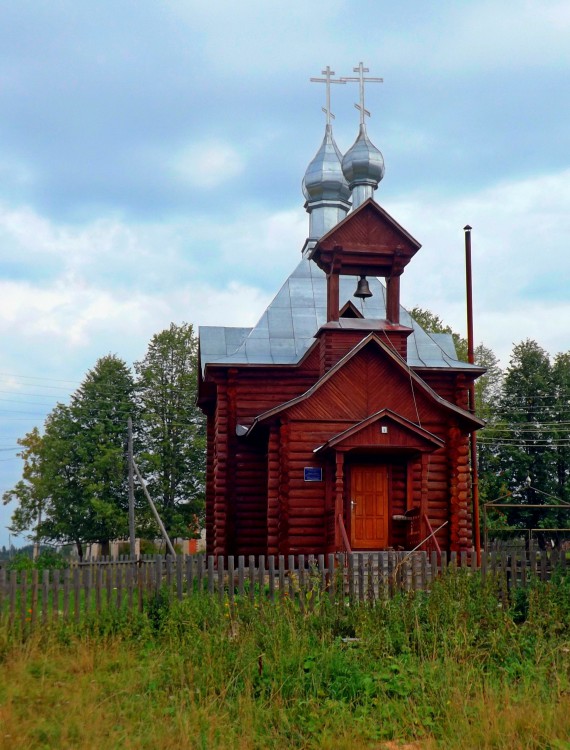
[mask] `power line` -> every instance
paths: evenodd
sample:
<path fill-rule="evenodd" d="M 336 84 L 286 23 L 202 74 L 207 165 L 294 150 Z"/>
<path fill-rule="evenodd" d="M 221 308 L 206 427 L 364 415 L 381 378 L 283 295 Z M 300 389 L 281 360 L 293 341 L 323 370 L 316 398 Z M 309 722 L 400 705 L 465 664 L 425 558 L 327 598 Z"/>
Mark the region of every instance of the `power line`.
<path fill-rule="evenodd" d="M 52 378 L 48 378 L 40 376 L 19 374 L 11 373 L 0 372 L 0 377 L 6 377 L 20 379 L 24 379 L 45 380 L 51 382 L 63 382 L 76 383 L 80 381 L 74 380 Z"/>

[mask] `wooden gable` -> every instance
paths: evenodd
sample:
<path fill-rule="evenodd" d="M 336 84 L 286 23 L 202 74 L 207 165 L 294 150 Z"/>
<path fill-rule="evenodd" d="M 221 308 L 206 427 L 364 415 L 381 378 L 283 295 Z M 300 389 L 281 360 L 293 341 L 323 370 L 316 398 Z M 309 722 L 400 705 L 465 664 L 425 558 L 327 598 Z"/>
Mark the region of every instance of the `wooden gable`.
<path fill-rule="evenodd" d="M 415 412 L 413 393 L 414 385 L 404 371 L 395 366 L 391 359 L 383 356 L 383 352 L 372 343 L 359 351 L 334 372 L 313 394 L 288 410 L 288 415 L 291 420 L 323 419 L 360 421 L 386 407 L 408 419 L 417 421 L 418 417 Z M 416 397 L 421 419 L 437 420 L 439 411 L 426 397 L 424 393 L 417 393 Z"/>
<path fill-rule="evenodd" d="M 469 413 L 440 397 L 415 373 L 406 365 L 405 361 L 375 335 L 371 334 L 366 338 L 321 378 L 309 391 L 285 404 L 258 416 L 253 426 L 286 411 L 289 420 L 345 422 L 358 423 L 386 408 L 411 422 L 435 424 L 448 421 L 450 412 L 474 430 L 485 424 Z M 448 416 L 441 416 L 446 411 Z"/>
<path fill-rule="evenodd" d="M 328 273 L 335 264 L 342 267 L 342 274 L 373 275 L 387 277 L 401 272 L 422 245 L 397 223 L 387 212 L 371 199 L 369 199 L 320 239 L 312 252 L 311 258 Z"/>

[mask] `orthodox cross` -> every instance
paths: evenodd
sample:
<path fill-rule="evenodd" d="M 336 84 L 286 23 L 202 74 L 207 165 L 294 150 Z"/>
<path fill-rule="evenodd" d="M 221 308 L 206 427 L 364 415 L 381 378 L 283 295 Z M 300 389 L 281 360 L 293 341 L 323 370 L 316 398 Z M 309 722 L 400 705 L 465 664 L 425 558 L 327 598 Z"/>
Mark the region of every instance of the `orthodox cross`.
<path fill-rule="evenodd" d="M 331 125 L 331 119 L 335 119 L 335 115 L 331 112 L 330 103 L 330 84 L 345 84 L 345 81 L 341 79 L 331 79 L 335 74 L 328 65 L 325 70 L 321 71 L 325 78 L 310 78 L 310 82 L 321 82 L 326 84 L 326 107 L 322 107 L 322 111 L 326 114 L 326 121 L 327 125 Z"/>
<path fill-rule="evenodd" d="M 364 67 L 362 62 L 360 62 L 358 67 L 353 68 L 353 72 L 359 73 L 358 77 L 341 77 L 342 82 L 359 82 L 360 102 L 361 103 L 353 105 L 360 111 L 360 122 L 363 126 L 365 115 L 370 116 L 370 112 L 364 108 L 364 86 L 365 82 L 383 82 L 383 78 L 373 77 L 365 77 L 363 74 L 369 72 L 369 68 Z"/>

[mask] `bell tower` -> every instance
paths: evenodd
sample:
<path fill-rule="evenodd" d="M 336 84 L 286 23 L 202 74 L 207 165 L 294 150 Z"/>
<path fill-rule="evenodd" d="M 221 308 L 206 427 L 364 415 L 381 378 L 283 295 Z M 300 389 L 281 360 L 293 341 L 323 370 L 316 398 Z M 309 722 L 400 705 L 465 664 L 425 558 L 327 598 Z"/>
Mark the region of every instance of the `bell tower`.
<path fill-rule="evenodd" d="M 386 321 L 399 325 L 400 289 L 400 276 L 421 245 L 382 208 L 370 198 L 317 242 L 311 253 L 311 258 L 327 275 L 327 322 L 339 320 L 339 300 L 338 295 L 340 275 L 351 275 L 359 278 L 356 296 L 368 296 L 365 283 L 366 276 L 378 276 L 386 279 Z"/>
<path fill-rule="evenodd" d="M 325 372 L 365 335 L 374 332 L 380 333 L 405 360 L 407 352 L 406 338 L 413 332 L 411 328 L 400 325 L 400 278 L 406 267 L 421 245 L 370 197 L 364 203 L 318 241 L 311 252 L 310 257 L 326 274 L 327 294 L 327 321 L 317 335 L 322 338 L 322 368 Z M 340 317 L 339 294 L 341 276 L 351 276 L 358 280 L 355 296 L 363 298 L 370 296 L 366 276 L 382 277 L 386 280 L 385 319 L 352 319 Z"/>

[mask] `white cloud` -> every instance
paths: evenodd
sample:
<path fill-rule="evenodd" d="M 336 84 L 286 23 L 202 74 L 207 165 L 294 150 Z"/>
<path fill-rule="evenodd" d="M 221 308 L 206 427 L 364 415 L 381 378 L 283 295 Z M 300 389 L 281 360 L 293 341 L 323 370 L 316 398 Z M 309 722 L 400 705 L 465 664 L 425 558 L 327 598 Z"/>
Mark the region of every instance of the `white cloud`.
<path fill-rule="evenodd" d="M 566 241 L 570 231 L 570 169 L 558 173 L 517 182 L 506 182 L 474 195 L 453 199 L 438 196 L 415 194 L 408 201 L 385 206 L 423 245 L 404 274 L 402 285 L 404 302 L 411 307 L 415 304 L 431 309 L 459 331 L 465 330 L 464 225 L 473 225 L 472 246 L 476 338 L 489 344 L 506 362 L 512 343 L 531 336 L 552 353 L 570 350 L 567 325 L 570 318 L 570 260 Z"/>
<path fill-rule="evenodd" d="M 208 141 L 189 145 L 180 151 L 171 162 L 174 175 L 187 184 L 198 188 L 211 189 L 226 183 L 235 178 L 244 171 L 246 164 L 245 159 L 229 144 L 222 141 Z"/>
<path fill-rule="evenodd" d="M 232 0 L 214 0 L 208 3 L 178 0 L 170 5 L 183 22 L 187 24 L 191 33 L 196 33 L 201 42 L 200 48 L 206 59 L 208 67 L 203 74 L 207 77 L 213 70 L 218 75 L 230 76 L 239 73 L 262 80 L 273 74 L 282 75 L 284 70 L 306 70 L 307 57 L 313 59 L 320 54 L 321 66 L 325 50 L 333 44 L 329 32 L 332 21 L 350 9 L 346 0 L 331 0 L 307 3 L 303 0 L 252 0 L 237 4 Z"/>
<path fill-rule="evenodd" d="M 84 355 L 76 352 L 81 349 L 91 351 L 93 360 L 110 350 L 129 358 L 121 349 L 143 353 L 150 337 L 171 322 L 189 321 L 204 324 L 254 325 L 271 297 L 237 281 L 221 288 L 202 284 L 195 287 L 181 285 L 166 296 L 159 294 L 152 296 L 140 293 L 89 287 L 70 278 L 58 280 L 47 287 L 38 287 L 26 282 L 0 282 L 0 331 L 5 351 L 12 345 L 29 349 L 28 363 L 34 362 L 39 366 L 43 356 L 50 357 L 52 351 L 64 352 L 69 372 L 78 376 L 74 357 L 84 360 Z"/>
<path fill-rule="evenodd" d="M 128 224 L 117 219 L 106 219 L 80 227 L 59 225 L 27 209 L 0 211 L 0 233 L 4 263 L 16 254 L 25 269 L 24 279 L 7 277 L 0 284 L 0 328 L 4 360 L 24 344 L 33 352 L 33 361 L 66 353 L 65 362 L 75 376 L 74 356 L 82 365 L 88 352 L 93 359 L 111 349 L 127 359 L 141 356 L 150 336 L 173 321 L 185 320 L 197 324 L 253 325 L 298 261 L 309 221 L 302 209 L 262 213 L 249 206 L 240 217 L 214 222 L 204 217 L 161 225 Z M 383 205 L 424 245 L 406 271 L 402 285 L 403 303 L 430 308 L 458 330 L 464 330 L 464 274 L 463 225 L 472 224 L 476 337 L 486 342 L 506 361 L 512 343 L 530 335 L 552 352 L 570 349 L 566 328 L 570 315 L 568 284 L 570 269 L 566 238 L 570 233 L 570 169 L 559 173 L 516 182 L 506 182 L 470 196 L 454 198 L 432 194 L 411 194 L 407 200 Z M 45 272 L 34 282 L 36 267 L 42 266 Z"/>
<path fill-rule="evenodd" d="M 567 41 L 570 25 L 570 5 L 564 0 L 521 0 L 515 4 L 509 0 L 479 0 L 475 2 L 435 3 L 408 19 L 398 30 L 393 29 L 381 39 L 382 59 L 389 67 L 405 65 L 407 69 L 418 66 L 424 71 L 433 71 L 438 75 L 434 85 L 440 85 L 442 72 L 456 74 L 477 71 L 482 75 L 490 76 L 488 84 L 491 90 L 494 84 L 492 76 L 499 69 L 502 73 L 529 68 L 556 68 L 570 61 L 570 46 Z M 379 40 L 364 40 L 363 53 L 374 59 Z M 377 13 L 375 17 L 373 3 L 371 7 L 371 23 L 381 19 L 381 9 L 376 6 Z"/>

